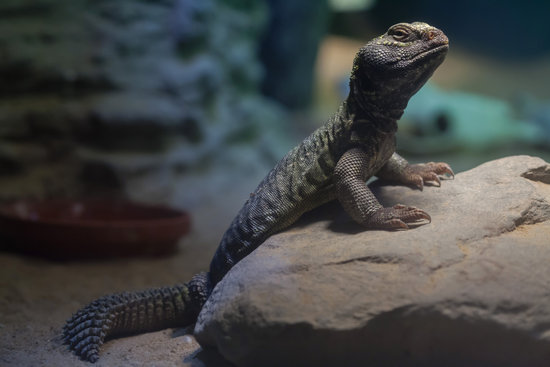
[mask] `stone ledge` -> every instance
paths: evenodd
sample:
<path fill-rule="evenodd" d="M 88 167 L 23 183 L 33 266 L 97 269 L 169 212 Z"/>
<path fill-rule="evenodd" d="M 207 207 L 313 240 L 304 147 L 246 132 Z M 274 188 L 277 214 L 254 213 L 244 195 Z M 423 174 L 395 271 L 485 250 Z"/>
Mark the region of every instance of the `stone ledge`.
<path fill-rule="evenodd" d="M 274 236 L 232 269 L 218 285 L 200 314 L 195 331 L 198 341 L 205 347 L 215 346 L 225 358 L 239 366 L 334 366 L 396 365 L 403 366 L 546 366 L 550 360 L 550 266 L 550 220 L 550 185 L 545 184 L 549 179 L 550 165 L 539 158 L 519 156 L 493 161 L 457 175 L 454 181 L 444 181 L 441 187 L 427 187 L 421 192 L 405 187 L 373 185 L 374 192 L 385 206 L 401 203 L 421 207 L 432 215 L 432 223 L 405 232 L 363 231 L 348 218 L 337 204 L 329 204 L 307 215 L 289 230 Z"/>

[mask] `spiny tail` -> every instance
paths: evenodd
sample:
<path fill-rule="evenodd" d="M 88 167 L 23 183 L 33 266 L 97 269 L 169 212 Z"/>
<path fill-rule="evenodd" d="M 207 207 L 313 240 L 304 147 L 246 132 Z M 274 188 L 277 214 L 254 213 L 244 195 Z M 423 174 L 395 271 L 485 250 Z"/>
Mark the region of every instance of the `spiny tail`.
<path fill-rule="evenodd" d="M 185 326 L 194 323 L 199 312 L 211 292 L 209 277 L 207 273 L 201 273 L 194 276 L 190 283 L 132 293 L 123 293 L 104 296 L 94 301 L 74 314 L 67 322 L 63 329 L 64 341 L 75 354 L 92 363 L 97 361 L 99 349 L 106 337 L 157 330 L 169 327 Z"/>

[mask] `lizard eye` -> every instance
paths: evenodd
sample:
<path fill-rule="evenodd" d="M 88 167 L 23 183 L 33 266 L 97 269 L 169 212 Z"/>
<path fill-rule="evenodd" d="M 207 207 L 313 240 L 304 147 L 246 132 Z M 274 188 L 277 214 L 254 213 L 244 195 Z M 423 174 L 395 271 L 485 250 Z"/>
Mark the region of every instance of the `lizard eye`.
<path fill-rule="evenodd" d="M 397 27 L 389 30 L 388 33 L 390 35 L 397 41 L 402 41 L 409 37 L 410 32 L 408 29 L 401 27 Z"/>

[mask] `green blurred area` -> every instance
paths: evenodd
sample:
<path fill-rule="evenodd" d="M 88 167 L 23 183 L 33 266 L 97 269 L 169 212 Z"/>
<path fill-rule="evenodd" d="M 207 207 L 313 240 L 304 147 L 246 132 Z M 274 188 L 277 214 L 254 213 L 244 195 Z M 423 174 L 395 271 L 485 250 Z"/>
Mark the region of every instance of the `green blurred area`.
<path fill-rule="evenodd" d="M 468 169 L 488 160 L 508 155 L 528 154 L 550 159 L 550 89 L 547 84 L 550 79 L 550 28 L 545 26 L 550 4 L 544 0 L 527 3 L 515 1 L 466 1 L 440 2 L 428 0 L 414 1 L 344 1 L 335 0 L 330 2 L 333 10 L 328 34 L 321 46 L 317 66 L 316 110 L 326 115 L 335 109 L 347 92 L 347 77 L 356 50 L 367 40 L 384 31 L 389 25 L 402 21 L 424 21 L 441 29 L 449 36 L 451 46 L 446 60 L 431 79 L 432 88 L 426 87 L 413 97 L 399 125 L 398 150 L 411 161 L 446 160 L 458 171 Z"/>
<path fill-rule="evenodd" d="M 402 121 L 398 147 L 411 160 L 447 160 L 461 171 L 493 158 L 513 154 L 533 154 L 548 159 L 550 136 L 550 29 L 545 25 L 549 6 L 544 0 L 527 3 L 512 1 L 462 2 L 346 0 L 276 0 L 254 1 L 221 0 L 105 1 L 4 0 L 0 5 L 0 170 L 1 199 L 105 193 L 138 197 L 186 206 L 199 200 L 177 188 L 190 185 L 208 196 L 218 192 L 218 183 L 209 188 L 199 183 L 211 176 L 260 177 L 289 149 L 332 115 L 347 94 L 347 85 L 353 57 L 362 44 L 398 21 L 425 21 L 444 30 L 452 44 L 447 59 L 430 81 L 439 92 L 428 97 L 430 104 L 414 97 Z"/>

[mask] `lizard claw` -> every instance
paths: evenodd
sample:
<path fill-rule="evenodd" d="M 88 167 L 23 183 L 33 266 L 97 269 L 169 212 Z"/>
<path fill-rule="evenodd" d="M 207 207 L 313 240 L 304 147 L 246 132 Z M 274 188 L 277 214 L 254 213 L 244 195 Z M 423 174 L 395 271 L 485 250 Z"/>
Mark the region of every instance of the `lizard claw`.
<path fill-rule="evenodd" d="M 365 225 L 370 228 L 387 229 L 393 229 L 397 230 L 402 229 L 409 229 L 411 225 L 422 225 L 431 222 L 431 217 L 424 211 L 415 207 L 406 206 L 398 204 L 389 208 L 381 208 L 376 211 L 373 216 L 371 216 Z"/>
<path fill-rule="evenodd" d="M 444 176 L 450 179 L 454 179 L 454 173 L 450 166 L 446 163 L 444 162 L 430 162 L 426 164 L 426 165 L 431 168 L 431 169 L 435 174 Z"/>
<path fill-rule="evenodd" d="M 425 183 L 430 183 L 441 187 L 441 181 L 440 176 L 452 179 L 454 178 L 454 173 L 449 165 L 443 162 L 431 162 L 423 164 L 415 164 L 407 166 L 405 173 L 405 182 L 417 187 L 421 192 Z"/>

